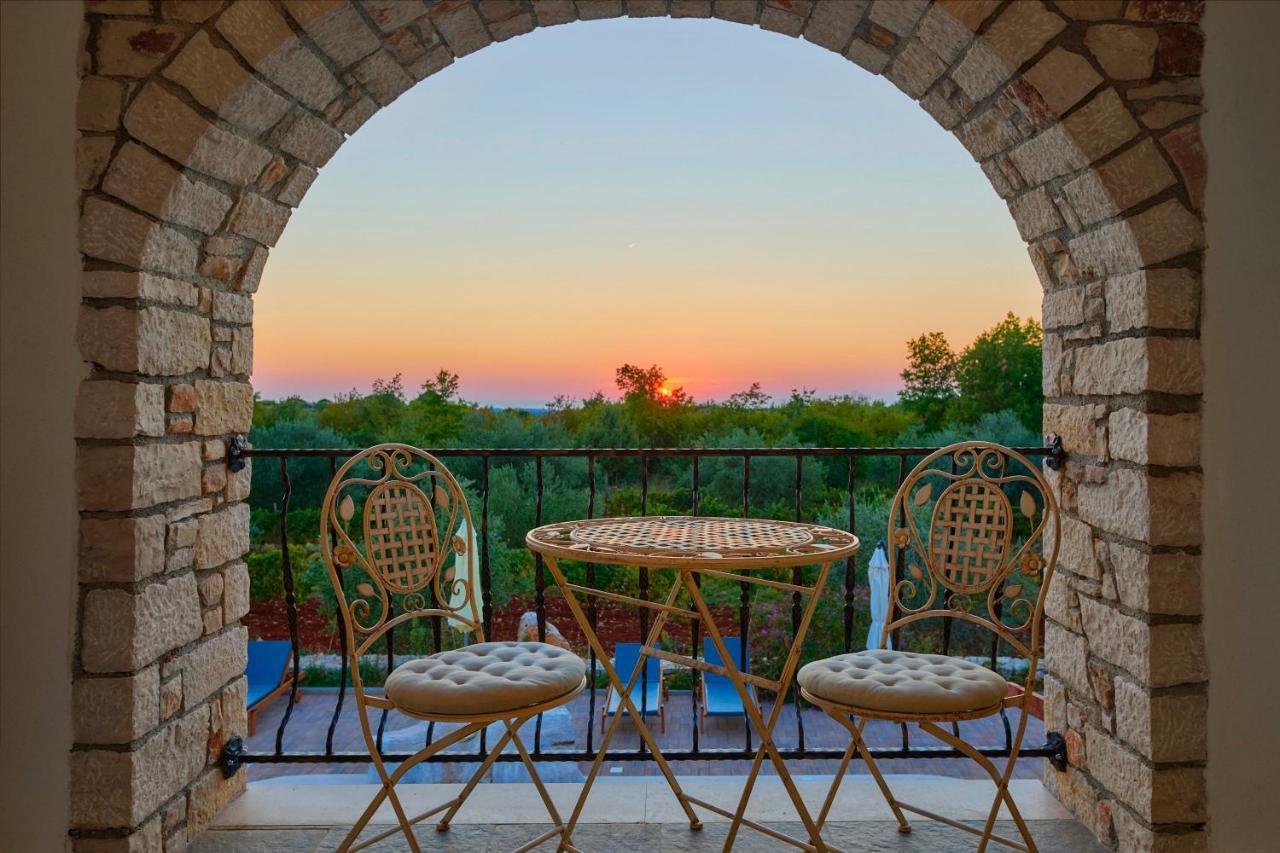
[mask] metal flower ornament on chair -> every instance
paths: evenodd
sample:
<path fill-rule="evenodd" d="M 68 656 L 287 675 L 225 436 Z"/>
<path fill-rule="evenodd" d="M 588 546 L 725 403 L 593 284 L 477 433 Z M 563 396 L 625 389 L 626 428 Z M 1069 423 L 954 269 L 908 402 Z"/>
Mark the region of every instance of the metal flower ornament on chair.
<path fill-rule="evenodd" d="M 855 749 L 865 761 L 903 831 L 911 831 L 904 812 L 912 812 L 979 835 L 979 852 L 992 841 L 1025 851 L 1037 848 L 1008 790 L 1025 731 L 1043 640 L 1042 613 L 1059 546 L 1058 507 L 1046 480 L 1031 462 L 1012 450 L 984 442 L 964 442 L 934 452 L 916 466 L 895 495 L 889 516 L 890 568 L 889 610 L 879 648 L 808 663 L 798 674 L 802 695 L 846 728 L 852 737 L 817 822 L 824 823 Z M 869 719 L 911 722 L 980 763 L 997 785 L 996 796 L 981 831 L 901 801 L 889 789 L 861 735 Z M 884 641 L 903 627 L 928 619 L 960 619 L 982 628 L 1028 663 L 1025 683 L 1013 686 L 1000 674 L 963 658 L 886 649 Z M 959 738 L 955 723 L 994 715 L 1009 707 L 1020 711 L 1008 761 L 1002 773 L 988 758 Z M 1006 806 L 1022 837 L 1022 843 L 993 833 L 1001 805 Z"/>
<path fill-rule="evenodd" d="M 585 688 L 585 664 L 574 653 L 543 643 L 485 642 L 476 589 L 471 585 L 477 556 L 460 530 L 474 530 L 466 500 L 456 479 L 437 459 L 418 449 L 402 444 L 382 444 L 359 453 L 338 469 L 322 504 L 322 552 L 338 602 L 360 723 L 381 787 L 342 843 L 339 851 L 360 850 L 402 830 L 413 853 L 420 851 L 412 825 L 443 812 L 436 829 L 443 831 L 509 743 L 515 746 L 548 812 L 554 827 L 517 850 L 526 851 L 563 832 L 563 824 L 518 733 L 522 725 L 537 714 L 570 701 Z M 498 721 L 506 728 L 457 797 L 412 818 L 407 815 L 394 787 L 414 766 Z M 408 661 L 389 673 L 381 695 L 366 690 L 358 661 L 400 624 L 431 618 L 447 620 L 475 638 L 475 643 Z M 381 755 L 369 709 L 394 710 L 417 719 L 458 725 L 389 772 Z M 399 826 L 357 843 L 363 830 L 383 800 L 390 802 Z"/>

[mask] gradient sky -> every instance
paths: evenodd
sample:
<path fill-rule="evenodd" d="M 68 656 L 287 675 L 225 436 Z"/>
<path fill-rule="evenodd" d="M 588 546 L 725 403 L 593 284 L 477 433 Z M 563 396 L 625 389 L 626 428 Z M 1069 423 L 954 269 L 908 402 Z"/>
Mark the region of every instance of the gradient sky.
<path fill-rule="evenodd" d="M 808 42 L 724 22 L 653 19 L 579 23 L 542 30 L 464 58 L 412 90 L 371 119 L 326 166 L 270 256 L 257 300 L 254 385 L 264 397 L 326 397 L 402 371 L 411 392 L 442 366 L 459 373 L 466 400 L 537 407 L 557 394 L 614 393 L 613 371 L 621 363 L 660 364 L 697 399 L 720 399 L 757 381 L 777 396 L 804 385 L 824 395 L 852 392 L 890 398 L 899 388 L 907 338 L 938 328 L 961 345 L 1011 311 L 1039 317 L 1040 287 L 1008 211 L 960 144 L 891 84 Z"/>

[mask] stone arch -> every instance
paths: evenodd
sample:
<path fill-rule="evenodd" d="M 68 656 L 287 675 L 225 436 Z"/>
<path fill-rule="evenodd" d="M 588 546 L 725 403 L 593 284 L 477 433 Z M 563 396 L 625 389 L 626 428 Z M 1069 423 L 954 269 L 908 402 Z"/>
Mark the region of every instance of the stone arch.
<path fill-rule="evenodd" d="M 370 116 L 420 81 L 474 51 L 545 26 L 610 17 L 719 18 L 809 41 L 893 82 L 964 144 L 1009 207 L 1044 288 L 1046 430 L 1061 433 L 1071 461 L 1053 477 L 1065 511 L 1063 572 L 1049 604 L 1047 702 L 1050 726 L 1067 733 L 1071 766 L 1047 783 L 1105 842 L 1182 849 L 1203 841 L 1205 668 L 1199 624 L 1199 319 L 1204 159 L 1198 133 L 1201 3 L 1178 0 L 626 0 L 283 0 L 279 4 L 214 0 L 88 0 L 78 118 L 84 270 L 79 345 L 90 370 L 77 400 L 81 544 L 71 831 L 76 837 L 126 838 L 157 850 L 198 830 L 243 786 L 243 773 L 224 782 L 214 763 L 222 741 L 244 730 L 244 628 L 249 474 L 225 468 L 225 440 L 248 429 L 251 415 L 252 301 L 267 255 L 321 167 Z"/>

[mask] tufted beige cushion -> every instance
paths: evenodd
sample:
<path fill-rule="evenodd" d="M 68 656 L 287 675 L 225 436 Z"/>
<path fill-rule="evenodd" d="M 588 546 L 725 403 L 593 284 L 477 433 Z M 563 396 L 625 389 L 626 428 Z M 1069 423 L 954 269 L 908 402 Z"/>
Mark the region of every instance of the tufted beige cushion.
<path fill-rule="evenodd" d="M 385 681 L 385 696 L 398 707 L 423 715 L 459 715 L 496 713 L 517 709 L 549 700 L 570 692 L 582 683 L 586 666 L 577 655 L 564 649 L 538 642 L 488 642 L 439 653 L 404 663 L 395 669 Z"/>
<path fill-rule="evenodd" d="M 858 708 L 895 713 L 943 714 L 978 710 L 993 707 L 1007 695 L 1008 685 L 1001 675 L 977 664 L 955 657 L 888 650 L 869 650 L 861 652 L 836 656 L 807 664 L 798 673 L 799 684 L 813 696 Z"/>

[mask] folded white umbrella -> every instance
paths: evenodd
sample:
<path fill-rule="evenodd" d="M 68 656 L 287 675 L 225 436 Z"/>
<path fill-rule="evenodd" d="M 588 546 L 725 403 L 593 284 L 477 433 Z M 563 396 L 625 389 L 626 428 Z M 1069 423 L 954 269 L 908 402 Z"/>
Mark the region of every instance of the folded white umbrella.
<path fill-rule="evenodd" d="M 465 544 L 465 553 L 455 555 L 453 574 L 454 578 L 464 580 L 465 586 L 452 584 L 442 585 L 449 593 L 448 605 L 450 609 L 465 614 L 470 614 L 470 607 L 464 608 L 468 588 L 477 598 L 477 612 L 479 608 L 478 597 L 480 593 L 478 571 L 479 558 L 474 530 L 470 529 L 464 516 L 456 534 Z M 450 617 L 448 621 L 454 627 L 465 633 L 470 633 L 470 627 L 458 618 Z"/>
<path fill-rule="evenodd" d="M 867 636 L 866 647 L 869 650 L 881 648 L 880 642 L 888 611 L 888 601 L 890 580 L 889 575 L 889 566 L 884 543 L 880 542 L 869 561 L 868 570 L 870 586 L 870 608 L 872 620 Z M 892 638 L 886 638 L 886 648 L 892 648 Z"/>

